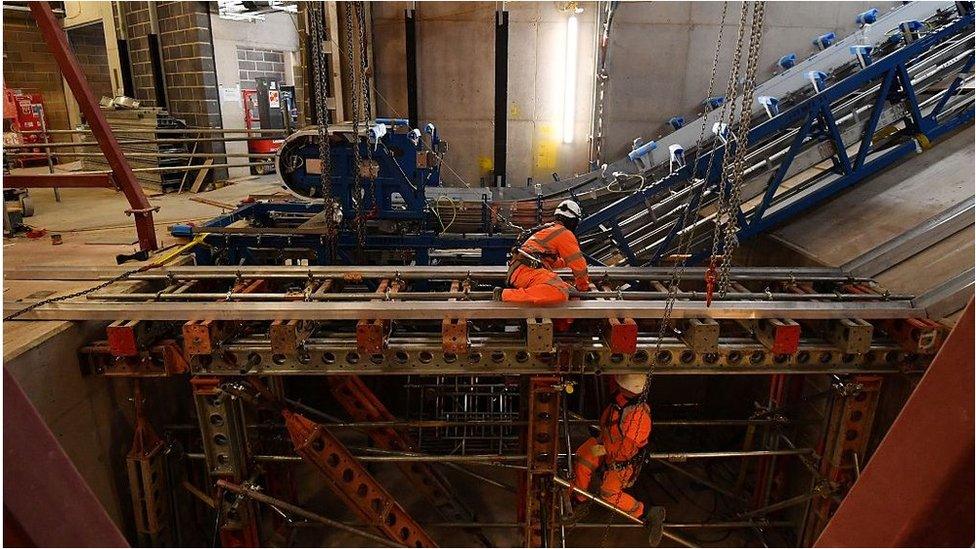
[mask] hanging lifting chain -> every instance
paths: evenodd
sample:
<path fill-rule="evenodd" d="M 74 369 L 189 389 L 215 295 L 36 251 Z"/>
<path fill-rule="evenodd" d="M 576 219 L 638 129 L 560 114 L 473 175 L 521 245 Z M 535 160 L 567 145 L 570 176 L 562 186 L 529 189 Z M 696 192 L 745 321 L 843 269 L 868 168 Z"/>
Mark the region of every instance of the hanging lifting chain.
<path fill-rule="evenodd" d="M 678 258 L 671 272 L 665 309 L 660 324 L 655 349 L 651 356 L 656 357 L 662 346 L 663 340 L 672 330 L 672 314 L 678 291 L 680 282 L 686 263 L 686 254 L 691 244 L 693 230 L 686 230 L 680 233 L 677 250 Z M 723 2 L 723 7 L 715 51 L 706 96 L 711 97 L 713 93 L 722 46 L 729 2 Z M 697 201 L 696 207 L 691 207 L 695 200 L 693 191 L 688 197 L 688 202 L 685 206 L 684 214 L 679 222 L 684 229 L 699 216 L 702 204 L 701 196 Z M 702 125 L 696 144 L 694 160 L 691 164 L 693 181 L 698 162 L 705 140 L 708 110 L 705 102 L 703 102 Z M 639 397 L 639 401 L 644 403 L 648 401 L 654 373 L 653 363 L 648 371 L 643 390 Z M 707 187 L 707 179 L 716 157 L 714 146 L 700 188 L 700 193 L 704 193 Z M 615 515 L 611 515 L 602 538 L 601 546 L 606 548 L 611 526 Z M 644 460 L 642 459 L 635 465 L 631 479 L 637 479 L 641 472 Z M 725 102 L 718 118 L 722 121 L 729 103 Z M 740 24 L 740 43 L 742 33 Z"/>
<path fill-rule="evenodd" d="M 372 99 L 370 81 L 371 76 L 370 57 L 368 53 L 368 40 L 365 2 L 356 2 L 356 11 L 359 34 L 360 76 L 360 83 L 362 94 L 362 111 L 364 119 L 368 125 L 372 115 Z M 375 190 L 376 169 L 375 162 L 372 157 L 373 148 L 367 144 L 366 149 L 370 175 L 366 178 L 368 183 L 368 188 L 365 196 L 371 197 L 369 201 L 372 205 L 373 210 L 378 210 L 378 203 Z"/>
<path fill-rule="evenodd" d="M 335 257 L 336 231 L 334 213 L 335 208 L 332 193 L 331 170 L 331 155 L 328 131 L 329 116 L 326 101 L 328 86 L 328 79 L 324 69 L 326 63 L 324 17 L 324 3 L 310 3 L 308 12 L 312 57 L 313 81 L 315 93 L 312 101 L 316 112 L 320 167 L 320 177 L 325 216 L 324 217 L 325 233 L 331 257 Z"/>
<path fill-rule="evenodd" d="M 604 1 L 604 5 L 602 26 L 598 54 L 599 67 L 596 76 L 597 81 L 596 92 L 596 114 L 593 134 L 592 138 L 591 161 L 593 165 L 599 166 L 602 162 L 603 155 L 606 90 L 609 78 L 608 68 L 609 38 L 612 22 L 618 3 L 613 1 Z"/>
<path fill-rule="evenodd" d="M 368 123 L 372 113 L 371 92 L 371 88 L 369 83 L 370 71 L 368 51 L 368 38 L 366 32 L 367 27 L 366 16 L 365 2 L 359 0 L 355 5 L 356 11 L 359 45 L 360 71 L 360 82 L 362 97 L 362 107 L 363 119 Z M 368 150 L 368 156 L 371 156 L 371 150 Z"/>
<path fill-rule="evenodd" d="M 348 72 L 348 83 L 350 91 L 352 131 L 353 137 L 352 146 L 353 160 L 351 168 L 353 181 L 352 196 L 356 209 L 355 222 L 358 250 L 363 251 L 365 240 L 365 212 L 363 206 L 363 199 L 361 171 L 363 167 L 361 152 L 360 122 L 362 118 L 360 110 L 361 104 L 361 96 L 357 84 L 355 64 L 354 44 L 360 40 L 354 40 L 355 25 L 354 18 L 354 11 L 358 2 L 346 2 L 344 7 L 345 25 L 345 38 Z"/>
<path fill-rule="evenodd" d="M 738 85 L 737 80 L 742 57 L 743 44 L 747 17 L 749 10 L 749 2 L 742 2 L 740 16 L 734 53 L 731 60 L 729 76 L 721 117 L 718 123 L 725 124 L 730 134 L 735 115 Z M 730 153 L 732 140 L 728 140 L 725 144 L 720 177 L 717 187 L 717 209 L 715 215 L 711 254 L 707 272 L 713 272 L 719 259 L 719 244 L 721 236 L 721 226 L 723 219 L 727 214 L 726 197 L 726 188 L 731 175 L 731 169 L 732 159 Z"/>
<path fill-rule="evenodd" d="M 732 255 L 738 246 L 738 226 L 741 204 L 741 193 L 751 120 L 756 75 L 761 44 L 765 1 L 754 2 L 748 58 L 743 91 L 741 112 L 737 130 L 729 200 L 727 204 L 727 221 L 724 231 L 723 250 L 720 273 L 718 281 L 719 295 L 723 298 L 729 289 Z"/>
<path fill-rule="evenodd" d="M 672 325 L 671 317 L 679 288 L 680 279 L 686 263 L 685 254 L 690 247 L 692 231 L 685 231 L 680 233 L 678 248 L 678 259 L 674 264 L 669 282 L 665 308 L 661 320 L 654 355 L 655 357 L 660 350 L 664 339 L 671 331 Z M 727 16 L 728 3 L 723 1 L 723 9 L 709 83 L 706 97 L 710 97 L 713 90 L 721 48 L 724 26 Z M 692 211 L 692 204 L 695 200 L 693 192 L 688 194 L 688 202 L 684 207 L 684 214 L 678 222 L 682 228 L 686 228 L 688 224 L 698 217 L 701 206 L 701 199 L 697 203 L 697 207 Z M 692 164 L 693 170 L 698 161 L 701 149 L 704 145 L 705 129 L 706 124 L 703 123 L 697 143 L 695 160 Z M 642 397 L 646 400 L 653 372 L 652 366 L 645 384 L 645 391 Z M 715 154 L 712 154 L 709 163 L 710 171 Z M 707 115 L 707 108 L 702 117 Z"/>

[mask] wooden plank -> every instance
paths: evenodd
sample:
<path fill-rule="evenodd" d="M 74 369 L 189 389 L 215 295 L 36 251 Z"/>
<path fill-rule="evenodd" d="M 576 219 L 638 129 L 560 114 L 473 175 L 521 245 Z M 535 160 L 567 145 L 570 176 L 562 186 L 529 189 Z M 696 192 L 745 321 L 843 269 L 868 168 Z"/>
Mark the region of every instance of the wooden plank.
<path fill-rule="evenodd" d="M 207 158 L 204 162 L 195 179 L 191 187 L 190 191 L 194 193 L 199 193 L 206 177 L 210 170 L 209 166 L 214 162 L 213 158 Z"/>

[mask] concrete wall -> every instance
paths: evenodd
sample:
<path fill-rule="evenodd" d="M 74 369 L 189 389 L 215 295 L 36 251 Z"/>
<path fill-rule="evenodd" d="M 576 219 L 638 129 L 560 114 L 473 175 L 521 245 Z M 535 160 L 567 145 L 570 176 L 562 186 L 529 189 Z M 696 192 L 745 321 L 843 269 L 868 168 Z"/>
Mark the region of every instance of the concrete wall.
<path fill-rule="evenodd" d="M 221 90 L 221 109 L 224 127 L 228 129 L 245 128 L 243 105 L 240 94 L 240 78 L 237 48 L 240 47 L 284 51 L 285 84 L 294 84 L 294 67 L 298 62 L 298 53 L 299 43 L 296 17 L 289 14 L 280 13 L 267 15 L 265 21 L 257 22 L 234 21 L 221 19 L 214 12 L 211 16 L 211 25 L 213 33 L 214 57 L 218 86 Z M 247 153 L 246 142 L 227 142 L 226 147 L 228 153 Z M 231 178 L 247 175 L 249 168 L 231 168 L 228 173 Z M 232 159 L 234 164 L 243 163 L 243 159 Z"/>
<path fill-rule="evenodd" d="M 562 116 L 567 14 L 558 10 L 554 2 L 516 2 L 507 4 L 510 13 L 508 110 L 508 177 L 510 185 L 524 185 L 527 178 L 548 179 L 554 171 L 564 176 L 586 169 L 587 140 L 592 99 L 594 11 L 590 8 L 579 15 L 579 35 L 574 143 L 562 143 Z M 445 161 L 458 173 L 444 170 L 444 179 L 452 185 L 464 182 L 477 187 L 482 177 L 489 181 L 493 170 L 494 94 L 494 38 L 495 2 L 446 3 L 417 3 L 419 111 L 420 120 L 435 122 L 451 147 Z M 377 111 L 380 116 L 407 115 L 404 22 L 405 2 L 373 3 L 374 59 L 378 90 Z"/>
<path fill-rule="evenodd" d="M 722 11 L 720 2 L 623 2 L 617 10 L 611 35 L 608 97 L 606 103 L 606 158 L 612 160 L 628 151 L 635 137 L 656 138 L 674 114 L 693 119 L 706 93 Z M 554 2 L 507 2 L 510 11 L 508 171 L 509 185 L 524 185 L 526 178 L 548 179 L 553 171 L 565 176 L 587 169 L 594 62 L 595 2 L 581 2 L 577 82 L 576 140 L 568 146 L 560 141 L 566 16 Z M 452 146 L 446 160 L 460 175 L 459 179 L 445 169 L 445 179 L 453 185 L 462 179 L 472 185 L 491 173 L 493 150 L 493 116 L 494 2 L 446 2 L 442 3 L 417 3 L 419 107 L 420 119 L 437 123 Z M 793 2 L 767 2 L 763 43 L 760 59 L 760 81 L 772 76 L 776 59 L 792 51 L 802 58 L 814 52 L 812 37 L 832 31 L 842 36 L 854 31 L 854 15 L 873 6 L 884 11 L 898 2 Z M 373 3 L 375 70 L 379 95 L 377 106 L 379 116 L 406 115 L 404 12 L 409 2 Z M 723 93 L 741 4 L 729 3 L 715 94 Z"/>

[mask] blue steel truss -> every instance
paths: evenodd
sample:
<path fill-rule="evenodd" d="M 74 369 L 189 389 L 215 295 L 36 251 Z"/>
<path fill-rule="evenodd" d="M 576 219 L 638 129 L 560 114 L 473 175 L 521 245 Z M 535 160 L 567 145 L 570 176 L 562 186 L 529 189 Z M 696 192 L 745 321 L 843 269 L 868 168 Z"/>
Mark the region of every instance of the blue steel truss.
<path fill-rule="evenodd" d="M 776 170 L 769 178 L 760 203 L 738 211 L 740 241 L 753 237 L 823 202 L 847 188 L 860 182 L 929 146 L 960 127 L 973 122 L 974 110 L 972 105 L 943 119 L 944 109 L 951 98 L 959 93 L 966 74 L 973 70 L 974 60 L 972 48 L 957 75 L 930 112 L 924 116 L 908 72 L 911 62 L 933 47 L 972 30 L 974 17 L 971 12 L 941 29 L 897 50 L 750 130 L 748 142 L 754 144 L 796 130 L 796 135 Z M 584 219 L 577 233 L 584 235 L 596 233 L 606 235 L 628 265 L 655 264 L 674 247 L 676 238 L 686 227 L 681 223 L 685 216 L 681 214 L 650 255 L 650 260 L 640 260 L 620 228 L 620 220 L 662 197 L 674 188 L 695 178 L 705 181 L 689 199 L 689 208 L 695 212 L 705 193 L 718 193 L 723 155 L 734 154 L 735 142 L 731 143 L 699 154 L 693 166 L 685 166 L 644 189 L 614 202 Z M 824 177 L 824 181 L 800 198 L 781 206 L 774 206 L 774 199 L 786 196 L 779 192 L 793 161 L 804 145 L 812 140 L 832 143 L 834 148 L 833 167 Z M 850 158 L 842 138 L 832 106 L 853 93 L 877 82 L 881 82 L 870 115 L 861 135 L 856 154 Z M 883 108 L 887 102 L 904 102 L 909 110 L 904 133 L 912 138 L 888 148 L 875 148 L 873 142 Z M 700 262 L 711 250 L 693 249 L 692 262 Z M 728 195 L 730 188 L 727 181 L 720 191 Z M 712 168 L 709 174 L 703 173 L 710 164 Z M 600 263 L 591 255 L 590 262 Z"/>

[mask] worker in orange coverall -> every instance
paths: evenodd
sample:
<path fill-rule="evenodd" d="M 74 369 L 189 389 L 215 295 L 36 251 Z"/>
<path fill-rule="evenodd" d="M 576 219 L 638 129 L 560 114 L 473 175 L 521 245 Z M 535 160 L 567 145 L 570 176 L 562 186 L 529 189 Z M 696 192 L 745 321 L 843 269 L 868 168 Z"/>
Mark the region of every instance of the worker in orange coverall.
<path fill-rule="evenodd" d="M 586 262 L 574 233 L 582 217 L 582 211 L 579 205 L 571 200 L 563 200 L 554 211 L 554 221 L 541 227 L 522 244 L 515 249 L 509 264 L 508 281 L 509 289 L 495 288 L 495 300 L 534 305 L 556 305 L 569 300 L 571 287 L 555 273 L 555 269 L 567 267 L 573 272 L 576 290 L 583 292 L 589 291 L 589 280 Z"/>
<path fill-rule="evenodd" d="M 599 438 L 589 438 L 577 450 L 575 456 L 573 486 L 596 495 L 634 517 L 643 520 L 650 531 L 649 540 L 653 546 L 659 543 L 663 530 L 665 511 L 663 507 L 645 505 L 623 490 L 633 484 L 639 464 L 644 458 L 652 424 L 650 408 L 642 397 L 646 381 L 646 374 L 622 374 L 614 377 L 618 387 L 613 396 L 613 401 L 601 414 Z M 590 502 L 578 493 L 574 493 L 574 515 L 571 520 L 578 521 L 587 512 Z M 600 479 L 599 489 L 594 493 L 590 490 L 594 475 Z"/>

